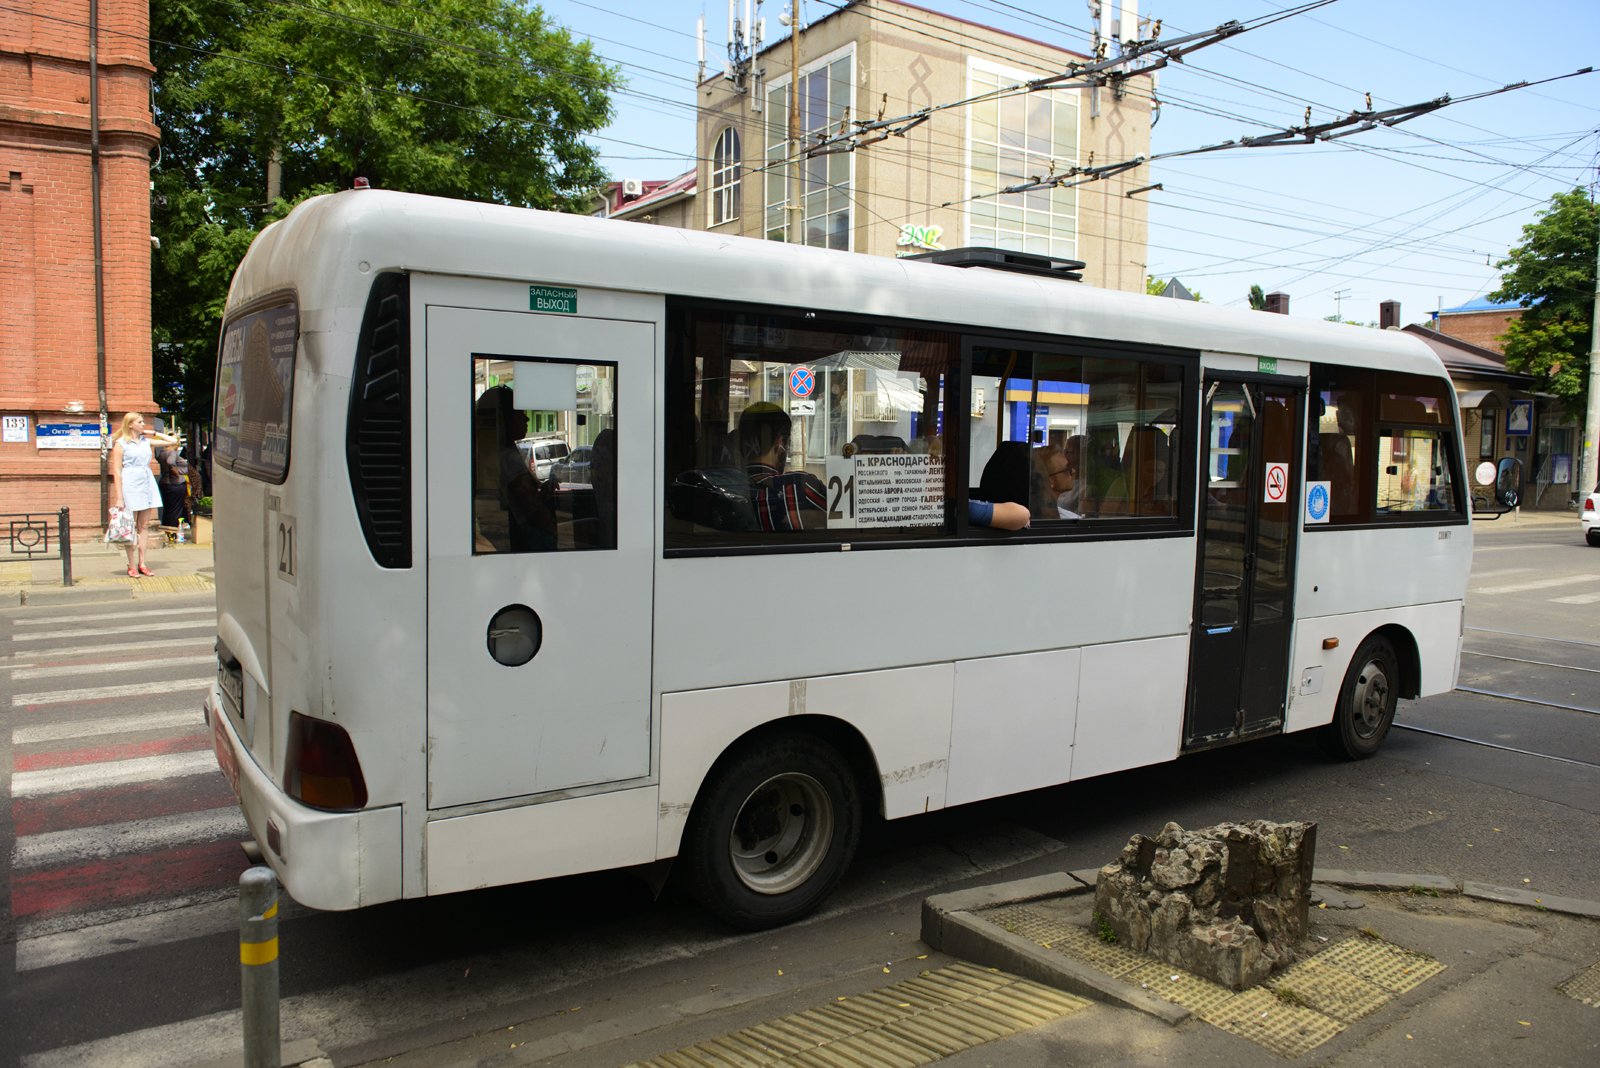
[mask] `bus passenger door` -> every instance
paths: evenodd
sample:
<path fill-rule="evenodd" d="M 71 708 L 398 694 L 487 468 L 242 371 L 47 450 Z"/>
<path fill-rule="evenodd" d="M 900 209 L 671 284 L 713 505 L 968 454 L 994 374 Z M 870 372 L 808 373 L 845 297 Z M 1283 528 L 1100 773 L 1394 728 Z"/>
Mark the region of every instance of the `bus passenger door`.
<path fill-rule="evenodd" d="M 426 309 L 427 422 L 412 433 L 427 444 L 427 697 L 429 808 L 438 809 L 644 778 L 650 773 L 651 614 L 654 522 L 654 385 L 656 326 L 650 322 L 429 305 Z"/>
<path fill-rule="evenodd" d="M 1299 426 L 1304 388 L 1273 382 L 1208 379 L 1206 385 L 1204 457 L 1196 587 L 1184 746 L 1193 749 L 1281 729 L 1285 718 L 1292 629 L 1293 568 L 1299 527 Z"/>

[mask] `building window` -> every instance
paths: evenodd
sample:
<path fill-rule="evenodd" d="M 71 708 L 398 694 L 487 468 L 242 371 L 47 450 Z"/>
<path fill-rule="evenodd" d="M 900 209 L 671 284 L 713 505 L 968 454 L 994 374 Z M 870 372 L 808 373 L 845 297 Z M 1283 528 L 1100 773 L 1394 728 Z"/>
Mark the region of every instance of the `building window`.
<path fill-rule="evenodd" d="M 717 225 L 737 219 L 740 214 L 741 192 L 741 145 L 738 131 L 730 126 L 722 131 L 715 144 L 711 177 L 711 225 Z"/>
<path fill-rule="evenodd" d="M 790 168 L 785 165 L 790 149 L 787 137 L 791 79 L 768 87 L 766 102 L 766 131 L 765 232 L 768 239 L 794 241 L 817 247 L 850 250 L 852 217 L 851 198 L 851 153 L 833 153 L 795 161 L 800 173 L 801 213 L 787 212 Z M 836 132 L 851 115 L 853 55 L 848 49 L 802 71 L 799 81 L 799 124 L 802 143 Z M 799 214 L 800 236 L 790 234 L 791 214 Z"/>
<path fill-rule="evenodd" d="M 1070 258 L 1076 257 L 1077 219 L 1077 190 L 1073 188 L 1047 188 L 1023 193 L 989 196 L 1003 189 L 1070 168 L 1078 163 L 1078 97 L 1063 91 L 1041 91 L 981 101 L 969 108 L 968 159 L 969 196 L 978 197 L 968 203 L 968 244 Z M 968 96 L 978 96 L 1026 81 L 1033 76 L 973 60 L 968 67 Z"/>

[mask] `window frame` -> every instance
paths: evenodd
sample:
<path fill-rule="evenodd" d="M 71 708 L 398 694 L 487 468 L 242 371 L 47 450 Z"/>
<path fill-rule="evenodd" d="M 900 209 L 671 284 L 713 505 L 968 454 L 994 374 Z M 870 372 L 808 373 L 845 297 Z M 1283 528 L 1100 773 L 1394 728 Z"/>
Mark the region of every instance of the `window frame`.
<path fill-rule="evenodd" d="M 742 208 L 742 137 L 737 127 L 731 124 L 722 129 L 714 142 L 710 178 L 709 225 L 713 227 L 740 220 Z"/>
<path fill-rule="evenodd" d="M 1313 523 L 1302 512 L 1301 529 L 1305 532 L 1388 529 L 1398 526 L 1465 526 L 1469 520 L 1464 448 L 1454 386 L 1447 377 L 1422 373 L 1393 371 L 1351 364 L 1314 363 L 1308 376 L 1307 403 L 1312 405 L 1329 386 L 1328 374 L 1362 377 L 1363 415 L 1357 438 L 1358 455 L 1367 457 L 1358 468 L 1359 510 L 1354 519 Z M 1379 512 L 1377 506 L 1380 469 L 1393 460 L 1378 453 L 1382 438 L 1402 437 L 1405 430 L 1435 431 L 1442 443 L 1455 505 L 1449 509 Z M 1402 419 L 1383 414 L 1384 396 L 1422 396 L 1416 389 L 1425 385 L 1440 404 L 1438 422 Z M 1304 482 L 1319 481 L 1322 470 L 1311 470 L 1312 455 L 1321 456 L 1320 440 L 1312 447 L 1320 422 L 1308 408 L 1303 446 L 1306 452 Z"/>
<path fill-rule="evenodd" d="M 966 206 L 962 212 L 965 245 L 1033 252 L 1040 250 L 1028 248 L 1027 209 L 1025 204 L 1019 208 L 1024 214 L 1019 230 L 1015 230 L 998 219 L 999 204 L 1007 198 L 995 197 L 997 219 L 981 228 L 994 231 L 993 241 L 974 238 L 974 231 L 979 225 L 971 209 L 979 192 L 975 187 L 978 111 L 975 105 L 966 109 L 962 179 Z M 1047 255 L 1076 259 L 1081 239 L 1081 202 L 1075 189 L 1054 189 L 1043 191 L 1050 199 L 1046 215 L 1048 226 L 1043 238 L 1048 246 Z M 1074 151 L 1069 155 L 1056 151 L 1053 119 L 1050 158 L 1057 168 L 1066 169 L 1078 165 L 1083 152 L 1084 110 L 1079 98 L 1067 90 L 1049 90 L 1043 95 L 1053 107 L 1073 107 Z M 963 75 L 969 98 L 992 90 L 988 85 L 974 85 L 976 73 L 997 77 L 1001 84 L 1023 84 L 1035 79 L 1035 75 L 976 57 L 969 57 Z M 1070 213 L 1058 208 L 1055 202 L 1058 194 L 1073 197 Z M 995 152 L 998 159 L 1002 139 L 1000 119 L 997 114 Z M 1001 231 L 1018 237 L 1017 244 L 1008 244 Z M 1030 94 L 1021 98 L 1024 106 L 1040 94 Z M 1027 155 L 1040 155 L 1024 146 L 1024 168 Z M 1069 221 L 1065 237 L 1060 224 Z M 996 171 L 996 187 L 1002 185 Z M 1026 110 L 1024 116 L 1024 137 L 1026 129 Z"/>
<path fill-rule="evenodd" d="M 787 102 L 780 108 L 772 105 L 772 94 L 783 88 L 791 95 L 795 90 L 796 74 L 791 70 L 765 81 L 762 87 L 765 117 L 762 123 L 762 160 L 768 178 L 762 182 L 761 237 L 809 247 L 828 248 L 826 222 L 832 212 L 825 207 L 820 215 L 813 216 L 805 210 L 806 178 L 803 172 L 798 178 L 801 198 L 798 241 L 792 231 L 794 220 L 788 202 L 791 178 L 790 167 L 804 167 L 813 161 L 797 160 L 785 167 L 780 164 L 787 158 Z M 823 168 L 822 190 L 842 189 L 845 197 L 846 226 L 844 251 L 856 251 L 856 230 L 860 221 L 855 196 L 857 174 L 854 153 L 823 155 L 811 164 Z M 849 77 L 843 82 L 849 88 L 849 99 L 842 103 L 845 116 L 856 114 L 858 60 L 856 43 L 852 41 L 801 66 L 798 75 L 800 82 L 819 72 L 827 72 L 838 60 L 849 59 Z M 812 218 L 823 222 L 823 243 L 811 246 L 804 238 L 807 225 Z M 829 183 L 825 173 L 833 160 L 841 160 L 847 175 L 842 183 Z M 802 114 L 799 135 L 802 142 L 816 133 L 833 130 L 833 124 L 826 122 L 811 130 Z M 774 176 L 781 182 L 782 195 L 775 201 L 768 196 Z M 776 227 L 769 224 L 774 209 L 782 213 L 782 223 Z M 829 110 L 838 107 L 830 93 Z M 775 231 L 782 231 L 782 238 L 773 237 Z M 781 131 L 781 135 L 774 138 L 773 131 Z"/>
<path fill-rule="evenodd" d="M 216 371 L 212 397 L 212 425 L 215 429 L 215 447 L 213 451 L 213 463 L 235 473 L 269 485 L 283 485 L 287 480 L 292 462 L 294 394 L 300 354 L 299 345 L 302 333 L 301 308 L 297 290 L 286 289 L 267 294 L 231 312 L 226 318 L 219 336 Z M 221 406 L 225 381 L 222 371 L 230 334 L 248 320 L 292 310 L 294 318 L 294 337 L 289 346 L 289 371 L 282 404 L 282 414 L 286 417 L 283 461 L 276 468 L 226 451 L 225 440 L 237 441 L 238 433 L 224 429 Z M 245 354 L 241 354 L 238 363 L 242 368 Z M 239 422 L 242 430 L 243 413 L 241 408 Z"/>
<path fill-rule="evenodd" d="M 793 553 L 859 551 L 981 545 L 1192 537 L 1194 533 L 1200 368 L 1200 351 L 1100 339 L 1045 335 L 1031 333 L 790 306 L 668 296 L 666 304 L 665 381 L 660 413 L 664 424 L 661 466 L 656 473 L 665 498 L 678 475 L 693 468 L 675 466 L 684 451 L 673 429 L 696 425 L 697 412 L 676 412 L 671 407 L 686 391 L 692 406 L 695 382 L 674 382 L 685 360 L 692 360 L 688 333 L 695 311 L 732 315 L 782 316 L 801 320 L 812 314 L 817 322 L 949 333 L 955 344 L 955 362 L 946 379 L 944 440 L 948 484 L 954 491 L 946 498 L 946 522 L 925 535 L 909 537 L 898 531 L 877 534 L 819 528 L 790 532 L 737 532 L 738 542 L 683 544 L 669 506 L 661 509 L 662 554 L 666 559 Z M 1110 516 L 1079 520 L 1041 520 L 1018 532 L 970 526 L 968 519 L 971 414 L 967 403 L 952 403 L 952 398 L 970 397 L 974 348 L 1003 346 L 1056 355 L 1170 365 L 1179 368 L 1178 446 L 1175 451 L 1177 508 L 1174 516 Z"/>
<path fill-rule="evenodd" d="M 614 440 L 621 416 L 621 407 L 614 387 L 620 375 L 619 360 L 590 357 L 557 357 L 472 350 L 468 363 L 468 422 L 470 438 L 468 445 L 467 476 L 471 494 L 471 506 L 468 511 L 470 556 L 474 557 L 525 556 L 547 556 L 583 552 L 618 551 L 620 544 L 613 524 L 610 543 L 561 545 L 557 543 L 548 547 L 530 547 L 484 548 L 479 545 L 478 515 L 479 455 L 476 447 L 480 394 L 475 392 L 477 384 L 476 365 L 481 361 L 486 363 L 503 362 L 515 366 L 552 365 L 578 367 L 609 368 L 613 389 L 609 428 L 602 427 L 588 444 L 592 447 L 599 434 L 610 430 Z M 525 465 L 532 464 L 529 468 L 530 475 L 539 461 L 538 448 L 547 442 L 534 440 L 524 455 L 519 443 L 545 433 L 560 434 L 560 430 L 544 431 L 533 430 L 525 425 L 526 435 L 513 442 Z M 531 414 L 541 414 L 541 409 L 513 409 L 526 419 Z M 591 492 L 599 516 L 598 488 L 591 484 Z M 620 464 L 620 455 L 613 454 L 612 465 Z M 570 451 L 575 448 L 563 438 L 561 443 Z M 616 493 L 615 475 L 613 471 L 611 493 Z M 613 501 L 609 510 L 614 517 L 617 504 Z M 498 382 L 484 391 L 506 385 Z M 555 518 L 559 521 L 560 511 L 552 508 Z M 602 527 L 596 526 L 596 534 L 606 533 Z M 548 460 L 553 465 L 565 457 Z M 536 484 L 535 491 L 542 493 L 543 489 Z M 559 485 L 552 493 L 559 496 Z M 575 513 L 568 518 L 579 518 Z"/>

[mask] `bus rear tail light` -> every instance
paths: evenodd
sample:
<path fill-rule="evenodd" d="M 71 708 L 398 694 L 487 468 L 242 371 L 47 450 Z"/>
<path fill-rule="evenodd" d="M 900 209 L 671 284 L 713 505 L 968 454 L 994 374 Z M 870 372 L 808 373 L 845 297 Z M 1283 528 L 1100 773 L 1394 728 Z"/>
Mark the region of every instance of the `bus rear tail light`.
<path fill-rule="evenodd" d="M 339 811 L 359 810 L 367 804 L 368 794 L 361 769 L 348 733 L 340 726 L 291 711 L 285 773 L 285 789 L 288 794 L 305 804 L 316 808 Z"/>

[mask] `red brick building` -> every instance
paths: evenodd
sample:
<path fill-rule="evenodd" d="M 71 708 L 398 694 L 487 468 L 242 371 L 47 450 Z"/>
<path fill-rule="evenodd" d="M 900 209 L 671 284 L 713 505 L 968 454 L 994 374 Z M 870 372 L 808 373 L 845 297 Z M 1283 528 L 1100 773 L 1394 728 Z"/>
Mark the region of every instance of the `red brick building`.
<path fill-rule="evenodd" d="M 1434 313 L 1433 329 L 1481 348 L 1503 354 L 1503 347 L 1500 338 L 1512 322 L 1521 318 L 1526 310 L 1517 303 L 1495 303 L 1485 299 L 1478 299 L 1463 305 Z"/>
<path fill-rule="evenodd" d="M 106 402 L 113 428 L 126 410 L 153 411 L 150 308 L 150 161 L 159 136 L 151 116 L 148 0 L 98 0 L 98 39 L 91 64 L 89 0 L 63 0 L 55 4 L 0 11 L 0 417 L 0 513 L 51 512 L 70 506 L 78 537 L 101 527 L 97 321 L 103 322 Z M 101 285 L 97 287 L 93 179 L 99 171 Z M 97 98 L 97 122 L 91 122 L 91 97 Z"/>

